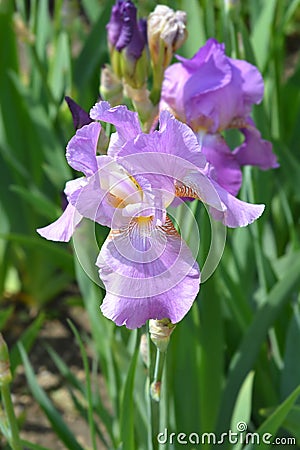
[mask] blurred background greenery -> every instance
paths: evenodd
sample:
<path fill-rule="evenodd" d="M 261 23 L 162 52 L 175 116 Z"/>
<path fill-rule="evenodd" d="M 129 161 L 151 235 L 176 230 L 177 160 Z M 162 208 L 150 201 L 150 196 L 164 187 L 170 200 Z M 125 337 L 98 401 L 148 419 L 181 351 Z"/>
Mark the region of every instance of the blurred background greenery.
<path fill-rule="evenodd" d="M 87 110 L 98 100 L 100 68 L 108 59 L 105 27 L 114 1 L 109 0 L 0 0 L 0 285 L 0 329 L 9 344 L 15 392 L 27 393 L 42 410 L 56 439 L 48 446 L 39 429 L 24 448 L 65 448 L 146 449 L 148 423 L 145 390 L 147 370 L 138 355 L 139 333 L 120 328 L 102 317 L 99 308 L 103 293 L 86 275 L 74 256 L 71 245 L 45 241 L 34 231 L 59 217 L 63 201 L 62 192 L 66 181 L 73 176 L 64 156 L 66 143 L 74 133 L 71 116 L 63 98 L 68 94 Z M 226 43 L 226 54 L 246 59 L 259 67 L 265 81 L 265 96 L 262 104 L 255 108 L 254 119 L 264 138 L 272 140 L 281 168 L 267 172 L 245 168 L 241 199 L 267 204 L 266 211 L 259 221 L 247 228 L 230 231 L 222 261 L 213 276 L 202 286 L 197 301 L 188 315 L 173 333 L 167 357 L 162 404 L 161 431 L 192 433 L 235 431 L 238 421 L 246 421 L 249 431 L 268 432 L 285 439 L 295 438 L 300 449 L 300 352 L 300 222 L 300 62 L 300 2 L 296 0 L 176 0 L 159 2 L 187 12 L 189 37 L 178 53 L 190 58 L 209 36 Z M 43 331 L 53 329 L 61 322 L 67 332 L 70 361 L 64 360 L 59 348 L 48 347 L 45 351 L 53 372 L 59 374 L 72 408 L 88 426 L 83 438 L 74 431 L 64 407 L 55 403 L 55 391 L 39 385 L 35 372 L 39 372 L 38 361 L 33 362 Z M 141 16 L 145 16 L 156 6 L 157 1 L 136 1 Z M 209 224 L 197 206 L 197 217 L 202 235 L 210 235 Z M 24 407 L 18 415 L 20 428 L 26 430 L 29 411 Z M 71 367 L 79 352 L 82 371 L 74 371 Z M 4 426 L 0 447 L 7 448 Z M 108 230 L 99 228 L 99 240 L 103 239 Z M 225 448 L 238 450 L 244 446 L 239 443 Z M 176 443 L 161 448 L 182 448 Z M 205 443 L 201 448 L 214 448 L 213 444 Z M 76 322 L 76 326 L 66 322 L 67 317 Z M 254 444 L 246 448 L 265 448 Z M 21 376 L 25 368 L 26 380 Z"/>

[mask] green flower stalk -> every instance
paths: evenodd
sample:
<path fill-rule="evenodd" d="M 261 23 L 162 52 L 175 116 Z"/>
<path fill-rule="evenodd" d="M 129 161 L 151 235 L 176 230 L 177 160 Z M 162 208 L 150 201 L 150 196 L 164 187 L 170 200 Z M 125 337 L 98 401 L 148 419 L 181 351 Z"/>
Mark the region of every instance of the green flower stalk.
<path fill-rule="evenodd" d="M 161 389 L 162 378 L 166 352 L 170 340 L 170 336 L 176 326 L 167 318 L 160 320 L 149 320 L 149 329 L 150 339 L 156 347 L 156 357 L 154 369 L 154 374 L 152 383 L 150 385 L 150 399 L 151 421 L 151 432 L 152 446 L 153 450 L 158 449 L 158 443 L 157 438 L 160 426 L 160 411 Z"/>
<path fill-rule="evenodd" d="M 157 348 L 153 382 L 151 383 L 150 390 L 150 394 L 152 399 L 158 402 L 160 399 L 161 388 L 161 383 L 164 364 L 165 356 L 170 340 L 170 336 L 176 326 L 170 320 L 166 318 L 161 320 L 149 320 L 149 328 L 150 338 Z"/>
<path fill-rule="evenodd" d="M 132 87 L 124 81 L 124 95 L 130 99 L 134 107 L 135 111 L 137 111 L 142 125 L 142 130 L 145 132 L 149 132 L 155 120 L 159 113 L 158 110 L 158 105 L 153 105 L 150 99 L 150 93 L 147 88 L 146 84 L 142 87 L 138 89 Z"/>

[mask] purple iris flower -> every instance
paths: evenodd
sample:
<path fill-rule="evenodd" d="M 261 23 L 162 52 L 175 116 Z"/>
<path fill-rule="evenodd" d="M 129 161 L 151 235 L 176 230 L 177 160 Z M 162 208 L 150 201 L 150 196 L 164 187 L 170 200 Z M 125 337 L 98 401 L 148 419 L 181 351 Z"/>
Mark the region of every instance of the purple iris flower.
<path fill-rule="evenodd" d="M 180 321 L 190 309 L 199 290 L 200 270 L 191 251 L 177 231 L 167 213 L 167 207 L 177 198 L 198 198 L 208 205 L 212 216 L 230 227 L 246 226 L 262 214 L 265 205 L 255 205 L 242 202 L 231 195 L 210 178 L 205 157 L 200 151 L 196 136 L 188 126 L 178 121 L 166 110 L 160 114 L 159 129 L 149 134 L 142 133 L 137 114 L 122 106 L 111 108 L 107 102 L 99 102 L 91 109 L 90 116 L 94 121 L 78 130 L 67 146 L 66 156 L 70 166 L 84 174 L 81 178 L 67 182 L 65 192 L 69 203 L 65 211 L 57 221 L 38 231 L 41 236 L 51 240 L 68 241 L 83 217 L 88 218 L 112 229 L 101 249 L 96 263 L 99 268 L 99 274 L 106 288 L 106 295 L 101 307 L 103 314 L 119 325 L 135 328 L 142 326 L 147 320 L 168 318 L 174 323 Z M 116 130 L 111 137 L 107 155 L 97 155 L 97 145 L 101 127 L 99 121 L 112 123 Z"/>
<path fill-rule="evenodd" d="M 134 61 L 140 58 L 146 43 L 145 21 L 137 21 L 137 10 L 134 4 L 129 0 L 117 0 L 115 5 L 113 7 L 109 23 L 107 25 L 108 40 L 110 48 L 115 49 L 119 52 L 126 48 L 126 56 Z"/>
<path fill-rule="evenodd" d="M 263 78 L 257 68 L 245 61 L 233 59 L 226 56 L 224 44 L 219 43 L 214 39 L 209 39 L 190 60 L 177 56 L 179 63 L 175 63 L 166 70 L 162 90 L 160 109 L 168 109 L 176 117 L 190 126 L 197 135 L 204 154 L 215 170 L 215 176 L 218 183 L 235 196 L 240 189 L 242 178 L 240 166 L 248 164 L 257 166 L 264 170 L 278 167 L 276 157 L 272 152 L 272 146 L 270 142 L 263 140 L 250 117 L 252 106 L 261 102 L 264 90 Z M 244 142 L 232 152 L 220 132 L 231 128 L 239 128 L 244 136 Z"/>

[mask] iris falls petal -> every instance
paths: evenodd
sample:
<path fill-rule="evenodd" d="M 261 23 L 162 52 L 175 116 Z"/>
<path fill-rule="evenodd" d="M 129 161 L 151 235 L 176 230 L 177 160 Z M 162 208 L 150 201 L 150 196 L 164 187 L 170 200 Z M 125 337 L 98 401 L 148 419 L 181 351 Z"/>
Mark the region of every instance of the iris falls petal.
<path fill-rule="evenodd" d="M 104 315 L 112 320 L 118 325 L 125 325 L 129 328 L 136 328 L 142 326 L 148 319 L 157 319 L 168 318 L 174 323 L 180 321 L 190 309 L 199 290 L 200 276 L 199 268 L 190 250 L 175 229 L 169 218 L 163 227 L 151 226 L 149 217 L 148 227 L 144 222 L 132 225 L 125 229 L 111 233 L 101 249 L 97 262 L 100 276 L 106 287 L 106 295 L 101 308 Z"/>

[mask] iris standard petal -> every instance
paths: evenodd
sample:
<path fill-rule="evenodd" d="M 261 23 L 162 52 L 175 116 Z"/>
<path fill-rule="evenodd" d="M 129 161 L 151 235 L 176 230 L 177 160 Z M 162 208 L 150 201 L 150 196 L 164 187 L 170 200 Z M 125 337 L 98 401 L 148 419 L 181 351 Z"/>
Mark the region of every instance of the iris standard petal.
<path fill-rule="evenodd" d="M 219 91 L 223 91 L 226 86 L 230 85 L 232 77 L 232 70 L 224 51 L 224 45 L 219 43 L 213 39 L 209 39 L 205 45 L 199 49 L 197 53 L 190 59 L 183 58 L 178 56 L 179 63 L 172 65 L 166 70 L 162 90 L 160 109 L 165 109 L 167 105 L 173 114 L 181 120 L 187 122 L 192 128 L 199 129 L 199 127 L 205 128 L 214 131 L 218 128 L 220 122 L 217 110 L 214 103 L 209 101 L 213 93 Z"/>
<path fill-rule="evenodd" d="M 224 44 L 219 43 L 214 39 L 209 39 L 203 47 L 190 59 L 178 57 L 179 63 L 170 66 L 166 71 L 162 89 L 162 97 L 160 108 L 168 108 L 177 117 L 189 124 L 195 132 L 204 129 L 211 133 L 218 132 L 227 128 L 235 118 L 248 116 L 253 105 L 261 101 L 264 89 L 262 76 L 256 67 L 245 61 L 233 59 L 226 56 Z"/>
<path fill-rule="evenodd" d="M 117 130 L 117 134 L 113 135 L 108 151 L 108 155 L 113 156 L 117 156 L 121 146 L 127 141 L 135 138 L 141 131 L 141 129 L 137 113 L 131 111 L 124 105 L 113 107 L 110 106 L 108 102 L 101 101 L 95 104 L 90 113 L 91 118 L 95 120 L 101 120 L 113 124 Z"/>
<path fill-rule="evenodd" d="M 200 148 L 195 135 L 189 127 L 175 119 L 168 111 L 163 111 L 160 116 L 160 126 L 159 130 L 148 134 L 141 133 L 133 140 L 126 143 L 119 152 L 118 157 L 127 170 L 135 176 L 137 173 L 142 174 L 150 181 L 152 187 L 163 190 L 169 194 L 174 194 L 174 181 L 182 179 L 188 171 L 200 168 L 204 168 L 206 164 L 205 156 L 200 152 Z"/>
<path fill-rule="evenodd" d="M 110 228 L 118 227 L 126 225 L 128 221 L 128 214 L 124 213 L 126 206 L 132 204 L 139 204 L 146 200 L 150 199 L 149 194 L 144 193 L 143 188 L 149 188 L 149 183 L 141 177 L 139 177 L 140 184 L 124 168 L 109 156 L 103 155 L 97 157 L 98 171 L 86 181 L 85 185 L 81 188 L 79 193 L 76 191 L 69 196 L 70 201 L 83 216 Z M 149 202 L 148 206 L 152 206 Z"/>
<path fill-rule="evenodd" d="M 99 135 L 101 129 L 101 125 L 97 122 L 93 122 L 78 129 L 75 135 L 69 142 L 67 147 L 66 156 L 68 162 L 71 167 L 78 171 L 83 172 L 86 176 L 90 176 L 97 171 L 97 165 L 96 154 Z"/>
<path fill-rule="evenodd" d="M 232 66 L 239 70 L 240 77 L 242 80 L 242 89 L 245 109 L 251 109 L 251 105 L 260 103 L 263 97 L 264 91 L 264 82 L 261 74 L 257 68 L 253 65 L 244 60 L 234 59 L 228 57 L 228 60 Z"/>

